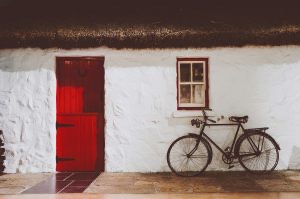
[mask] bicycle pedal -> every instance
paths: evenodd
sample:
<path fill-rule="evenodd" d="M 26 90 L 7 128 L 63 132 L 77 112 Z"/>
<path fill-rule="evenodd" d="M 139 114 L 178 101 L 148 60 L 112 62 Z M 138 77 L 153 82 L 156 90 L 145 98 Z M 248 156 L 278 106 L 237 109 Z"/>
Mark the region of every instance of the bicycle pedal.
<path fill-rule="evenodd" d="M 234 166 L 235 165 L 229 165 L 228 169 L 232 169 Z"/>

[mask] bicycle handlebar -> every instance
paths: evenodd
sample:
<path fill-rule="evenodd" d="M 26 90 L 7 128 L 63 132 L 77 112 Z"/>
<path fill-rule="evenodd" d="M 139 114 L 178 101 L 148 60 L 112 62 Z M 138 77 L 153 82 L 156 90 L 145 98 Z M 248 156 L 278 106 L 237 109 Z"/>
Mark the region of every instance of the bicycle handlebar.
<path fill-rule="evenodd" d="M 206 119 L 209 121 L 213 123 L 216 123 L 216 121 L 211 119 Z"/>
<path fill-rule="evenodd" d="M 204 117 L 204 121 L 202 121 L 198 119 L 193 119 L 191 120 L 191 124 L 192 126 L 197 125 L 195 126 L 199 128 L 200 126 L 200 124 L 205 123 L 207 122 L 205 121 L 209 121 L 213 123 L 216 123 L 216 121 L 208 118 L 208 116 L 207 116 L 205 111 L 212 111 L 212 109 L 208 109 L 209 108 L 205 109 L 202 109 L 203 117 Z"/>

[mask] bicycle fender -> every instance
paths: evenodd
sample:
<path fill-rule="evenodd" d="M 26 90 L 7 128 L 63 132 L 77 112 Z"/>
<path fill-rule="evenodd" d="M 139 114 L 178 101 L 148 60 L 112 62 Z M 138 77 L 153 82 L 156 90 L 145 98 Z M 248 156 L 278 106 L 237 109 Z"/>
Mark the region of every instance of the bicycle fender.
<path fill-rule="evenodd" d="M 259 131 L 255 131 L 258 132 L 259 132 L 263 134 L 271 140 L 273 141 L 277 150 L 281 150 L 280 146 L 279 145 L 272 136 L 265 132 Z"/>
<path fill-rule="evenodd" d="M 188 133 L 188 135 L 196 137 L 199 137 L 199 135 L 194 133 Z"/>
<path fill-rule="evenodd" d="M 209 164 L 211 164 L 213 155 L 213 151 L 211 146 L 207 140 L 203 137 L 202 136 L 201 141 L 202 143 L 203 141 L 204 145 L 208 146 L 208 149 L 211 155 L 209 157 Z M 194 133 L 188 133 L 188 135 L 193 136 L 197 138 L 199 137 L 199 135 Z"/>
<path fill-rule="evenodd" d="M 266 136 L 267 137 L 274 142 L 275 146 L 277 150 L 281 150 L 280 146 L 279 145 L 275 140 L 273 137 L 268 134 L 264 132 L 263 132 Z"/>

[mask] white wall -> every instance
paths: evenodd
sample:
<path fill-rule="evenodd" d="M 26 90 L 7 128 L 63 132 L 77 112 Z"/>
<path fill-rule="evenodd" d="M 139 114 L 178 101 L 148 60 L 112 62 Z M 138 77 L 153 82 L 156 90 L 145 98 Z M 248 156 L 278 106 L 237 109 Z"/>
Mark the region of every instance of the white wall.
<path fill-rule="evenodd" d="M 176 57 L 209 57 L 210 66 L 210 107 L 214 110 L 211 114 L 217 117 L 226 116 L 222 122 L 226 122 L 228 116 L 249 114 L 250 118 L 247 127 L 270 126 L 269 132 L 281 145 L 279 169 L 300 169 L 300 75 L 300 47 L 294 46 L 285 47 L 255 47 L 199 49 L 133 50 L 117 50 L 105 48 L 74 50 L 62 50 L 54 49 L 46 50 L 34 49 L 0 50 L 0 128 L 5 132 L 5 146 L 7 151 L 6 172 L 51 172 L 55 171 L 55 60 L 55 56 L 105 56 L 105 111 L 106 122 L 105 133 L 105 163 L 106 171 L 135 171 L 146 172 L 169 171 L 166 162 L 166 152 L 169 145 L 176 137 L 191 132 L 197 132 L 196 128 L 190 127 L 190 117 L 183 117 L 181 112 L 176 111 Z M 226 147 L 230 141 L 232 129 L 221 129 L 211 128 L 207 131 L 219 144 Z M 222 163 L 220 153 L 215 152 L 215 157 L 209 169 L 225 169 L 228 167 Z M 187 113 L 194 115 L 199 113 Z"/>

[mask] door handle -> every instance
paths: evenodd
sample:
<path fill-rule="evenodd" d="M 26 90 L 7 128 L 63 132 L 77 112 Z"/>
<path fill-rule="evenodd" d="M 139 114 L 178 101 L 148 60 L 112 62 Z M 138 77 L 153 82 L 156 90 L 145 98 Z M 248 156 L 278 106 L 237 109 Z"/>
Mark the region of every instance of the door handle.
<path fill-rule="evenodd" d="M 68 124 L 60 123 L 56 122 L 56 129 L 61 128 L 68 128 L 76 126 L 73 124 Z"/>

